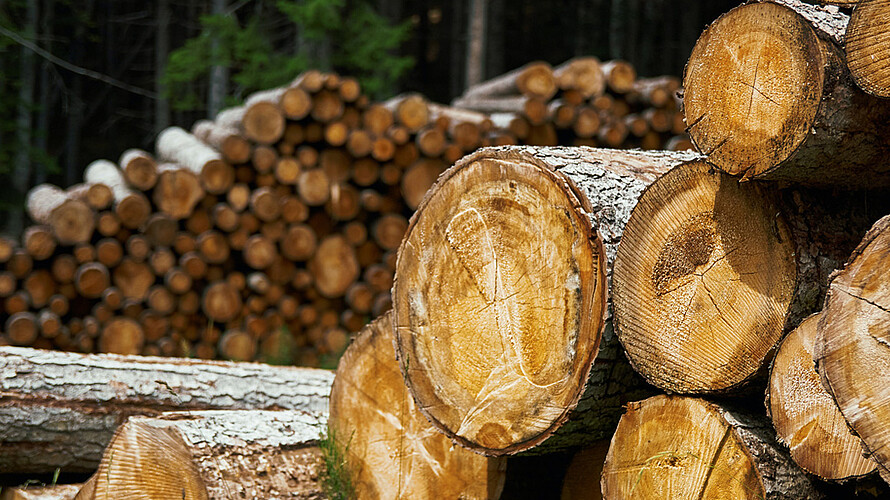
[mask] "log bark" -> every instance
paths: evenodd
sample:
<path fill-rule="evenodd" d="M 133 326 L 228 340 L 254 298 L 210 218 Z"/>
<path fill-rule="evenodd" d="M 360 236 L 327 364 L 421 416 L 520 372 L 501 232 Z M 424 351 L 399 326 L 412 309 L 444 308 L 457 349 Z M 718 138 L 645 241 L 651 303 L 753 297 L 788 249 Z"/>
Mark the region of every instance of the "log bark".
<path fill-rule="evenodd" d="M 881 97 L 890 97 L 890 65 L 883 55 L 890 47 L 886 34 L 887 30 L 887 23 L 890 19 L 890 5 L 882 0 L 847 0 L 846 3 L 855 5 L 845 32 L 844 43 L 847 65 L 853 78 L 859 87 L 873 95 Z"/>
<path fill-rule="evenodd" d="M 888 445 L 890 438 L 886 424 L 890 417 L 884 396 L 890 376 L 890 357 L 887 352 L 887 327 L 890 323 L 890 297 L 885 286 L 890 280 L 885 263 L 890 245 L 890 217 L 884 217 L 874 224 L 851 255 L 846 265 L 832 277 L 822 314 L 818 324 L 813 356 L 824 387 L 832 397 L 850 428 L 861 438 L 864 450 L 878 465 L 882 477 L 887 481 L 890 476 L 890 455 Z"/>
<path fill-rule="evenodd" d="M 601 68 L 605 77 L 607 86 L 614 94 L 624 94 L 630 92 L 633 88 L 636 77 L 636 71 L 630 63 L 620 60 L 613 60 L 602 63 Z"/>
<path fill-rule="evenodd" d="M 814 6 L 797 0 L 776 0 L 772 2 L 755 2 L 738 7 L 723 15 L 701 35 L 686 66 L 684 104 L 691 138 L 699 150 L 708 154 L 710 162 L 728 173 L 748 179 L 776 180 L 811 185 L 869 188 L 890 185 L 890 176 L 886 175 L 890 146 L 885 140 L 890 122 L 890 102 L 868 95 L 855 85 L 846 66 L 840 44 L 849 18 L 835 9 Z"/>
<path fill-rule="evenodd" d="M 788 447 L 793 460 L 805 470 L 823 479 L 838 481 L 864 476 L 875 471 L 877 464 L 868 458 L 863 457 L 861 441 L 850 430 L 831 396 L 822 385 L 813 360 L 813 353 L 820 314 L 814 314 L 806 319 L 783 339 L 771 367 L 766 403 L 767 410 L 777 434 L 778 441 Z"/>
<path fill-rule="evenodd" d="M 215 410 L 195 412 L 168 412 L 155 417 L 134 416 L 127 420 L 116 433 L 91 481 L 76 497 L 80 500 L 102 500 L 111 494 L 118 498 L 197 499 L 262 498 L 275 499 L 293 498 L 308 499 L 325 498 L 320 481 L 324 471 L 322 452 L 317 446 L 326 418 L 325 414 L 284 411 Z"/>
<path fill-rule="evenodd" d="M 622 230 L 638 194 L 661 173 L 676 164 L 699 159 L 694 155 L 557 148 L 504 147 L 479 150 L 442 176 L 413 216 L 399 254 L 393 298 L 399 352 L 403 369 L 410 363 L 406 378 L 421 410 L 440 428 L 462 444 L 485 454 L 515 453 L 545 442 L 535 452 L 551 451 L 607 438 L 619 416 L 624 393 L 633 394 L 642 386 L 622 357 L 620 348 L 610 326 L 601 337 L 605 314 L 606 262 L 612 262 Z M 600 238 L 591 222 L 599 219 Z M 486 404 L 495 398 L 511 403 Z M 563 426 L 575 409 L 575 417 Z"/>
<path fill-rule="evenodd" d="M 252 150 L 250 141 L 242 136 L 237 129 L 232 129 L 217 125 L 215 122 L 207 120 L 200 120 L 193 125 L 191 131 L 194 136 L 211 146 L 222 154 L 223 158 L 229 163 L 234 165 L 248 162 L 251 158 Z"/>
<path fill-rule="evenodd" d="M 35 225 L 26 228 L 22 236 L 22 243 L 29 255 L 35 260 L 46 260 L 52 256 L 56 248 L 56 241 L 50 226 L 42 225 Z"/>
<path fill-rule="evenodd" d="M 4 444 L 0 449 L 0 469 L 10 473 L 52 473 L 58 466 L 69 472 L 93 472 L 116 428 L 131 415 L 157 415 L 163 411 L 217 409 L 278 409 L 326 412 L 332 376 L 330 371 L 291 367 L 273 367 L 268 365 L 111 355 L 86 355 L 0 346 L 0 423 L 0 439 Z"/>
<path fill-rule="evenodd" d="M 588 99 L 602 94 L 605 89 L 605 79 L 599 59 L 593 57 L 576 57 L 555 68 L 553 72 L 558 87 L 562 90 L 577 90 L 583 98 Z"/>
<path fill-rule="evenodd" d="M 221 155 L 192 135 L 178 127 L 172 127 L 159 134 L 156 143 L 156 149 L 162 160 L 178 164 L 198 175 L 205 190 L 212 194 L 221 194 L 227 191 L 234 182 L 234 169 L 222 159 Z"/>
<path fill-rule="evenodd" d="M 549 64 L 542 62 L 533 62 L 487 81 L 473 86 L 465 91 L 464 96 L 468 97 L 475 96 L 485 96 L 489 97 L 520 94 L 530 97 L 540 98 L 546 100 L 551 98 L 558 91 L 552 68 Z"/>
<path fill-rule="evenodd" d="M 111 188 L 114 196 L 114 211 L 122 225 L 130 229 L 139 228 L 147 219 L 151 212 L 151 206 L 144 194 L 128 186 L 123 174 L 116 165 L 106 160 L 97 160 L 88 165 L 84 173 L 84 180 L 90 183 L 105 184 Z"/>
<path fill-rule="evenodd" d="M 75 199 L 82 201 L 95 210 L 104 210 L 110 206 L 114 200 L 113 193 L 109 187 L 103 184 L 80 183 L 69 187 L 66 192 Z"/>
<path fill-rule="evenodd" d="M 27 211 L 32 220 L 38 223 L 47 225 L 51 227 L 56 238 L 60 243 L 67 245 L 81 243 L 89 241 L 95 226 L 93 210 L 85 203 L 54 186 L 47 184 L 42 184 L 29 191 L 26 203 Z"/>
<path fill-rule="evenodd" d="M 710 498 L 718 496 L 740 499 L 818 499 L 823 497 L 817 487 L 777 444 L 771 427 L 765 419 L 735 409 L 730 406 L 692 398 L 660 395 L 646 400 L 630 404 L 613 437 L 603 470 L 602 490 L 604 498 Z"/>
<path fill-rule="evenodd" d="M 335 444 L 345 455 L 345 461 L 354 485 L 356 498 L 498 498 L 503 487 L 506 459 L 483 457 L 461 447 L 454 447 L 447 437 L 437 431 L 416 407 L 400 373 L 393 345 L 394 336 L 390 314 L 386 314 L 363 329 L 341 358 L 331 391 L 329 428 Z M 379 463 L 388 463 L 388 467 L 380 467 Z"/>
<path fill-rule="evenodd" d="M 146 191 L 154 187 L 157 181 L 157 174 L 156 163 L 153 157 L 147 152 L 137 149 L 130 149 L 121 154 L 119 162 L 125 180 L 132 187 L 142 191 Z"/>

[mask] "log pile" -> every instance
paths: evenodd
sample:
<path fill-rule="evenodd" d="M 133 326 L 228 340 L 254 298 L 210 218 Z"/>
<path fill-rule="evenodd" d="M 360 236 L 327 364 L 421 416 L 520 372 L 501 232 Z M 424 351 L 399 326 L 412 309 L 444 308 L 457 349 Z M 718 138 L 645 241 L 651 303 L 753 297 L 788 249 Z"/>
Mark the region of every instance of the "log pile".
<path fill-rule="evenodd" d="M 626 149 L 630 148 L 684 150 L 693 148 L 687 137 L 679 96 L 680 80 L 674 77 L 638 78 L 634 67 L 626 61 L 615 60 L 602 63 L 594 57 L 577 57 L 554 68 L 547 63 L 535 62 L 470 88 L 452 102 L 453 106 L 491 114 L 493 123 L 511 130 L 522 144 L 542 146 L 595 146 Z"/>
<path fill-rule="evenodd" d="M 36 224 L 25 231 L 20 242 L 3 241 L 0 250 L 0 344 L 78 351 L 250 360 L 330 367 L 345 347 L 350 335 L 389 308 L 396 255 L 408 218 L 439 174 L 462 156 L 486 145 L 553 142 L 541 134 L 569 143 L 578 143 L 576 130 L 591 139 L 606 116 L 594 109 L 591 99 L 613 100 L 620 94 L 626 112 L 644 110 L 676 117 L 676 80 L 635 81 L 632 67 L 619 63 L 601 65 L 593 58 L 577 58 L 555 69 L 536 63 L 467 93 L 488 98 L 488 92 L 530 94 L 529 115 L 486 114 L 475 110 L 431 103 L 419 94 L 404 94 L 381 103 L 370 103 L 354 79 L 310 70 L 287 86 L 254 94 L 241 106 L 224 110 L 212 120 L 200 120 L 188 131 L 174 126 L 158 135 L 154 152 L 126 150 L 117 162 L 98 160 L 87 166 L 83 183 L 65 190 L 48 184 L 32 189 L 27 210 Z M 576 102 L 561 108 L 556 102 Z"/>

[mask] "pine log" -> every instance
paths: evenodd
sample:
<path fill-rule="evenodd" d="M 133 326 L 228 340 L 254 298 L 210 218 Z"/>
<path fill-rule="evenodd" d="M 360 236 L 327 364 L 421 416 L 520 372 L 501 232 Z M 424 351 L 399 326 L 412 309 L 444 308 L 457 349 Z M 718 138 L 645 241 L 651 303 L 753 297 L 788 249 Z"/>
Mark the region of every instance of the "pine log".
<path fill-rule="evenodd" d="M 78 267 L 74 279 L 74 283 L 79 294 L 87 298 L 98 298 L 110 284 L 110 275 L 106 266 L 98 262 L 89 262 Z"/>
<path fill-rule="evenodd" d="M 404 217 L 398 214 L 385 214 L 375 222 L 372 232 L 374 239 L 383 250 L 394 250 L 398 248 L 407 229 L 408 223 Z"/>
<path fill-rule="evenodd" d="M 587 99 L 602 94 L 605 88 L 605 79 L 599 59 L 593 57 L 576 57 L 555 68 L 553 72 L 558 88 L 562 90 L 577 90 L 583 98 Z"/>
<path fill-rule="evenodd" d="M 157 181 L 157 172 L 155 159 L 147 152 L 137 149 L 130 149 L 123 152 L 119 160 L 119 164 L 125 180 L 132 187 L 142 191 L 146 191 L 154 187 Z"/>
<path fill-rule="evenodd" d="M 186 218 L 192 214 L 195 207 L 204 195 L 204 190 L 196 173 L 172 163 L 167 163 L 158 166 L 159 178 L 153 193 L 153 200 L 159 211 L 175 220 Z"/>
<path fill-rule="evenodd" d="M 383 104 L 393 115 L 396 123 L 404 127 L 410 132 L 416 132 L 422 129 L 430 120 L 429 111 L 426 99 L 422 96 L 418 94 L 404 94 L 392 98 Z"/>
<path fill-rule="evenodd" d="M 32 220 L 40 224 L 49 225 L 59 243 L 68 245 L 87 242 L 92 235 L 95 225 L 93 211 L 87 204 L 74 197 L 67 194 L 57 187 L 47 184 L 42 184 L 30 190 L 26 202 L 27 211 Z"/>
<path fill-rule="evenodd" d="M 813 353 L 820 314 L 814 314 L 806 319 L 783 339 L 771 367 L 766 404 L 780 443 L 788 447 L 793 460 L 805 470 L 823 479 L 840 481 L 866 475 L 874 471 L 878 464 L 862 456 L 862 444 L 858 437 L 852 434 L 829 393 L 823 388 L 813 360 Z"/>
<path fill-rule="evenodd" d="M 601 68 L 606 80 L 607 87 L 616 94 L 624 94 L 632 90 L 636 79 L 636 71 L 630 63 L 620 60 L 613 60 L 602 63 Z"/>
<path fill-rule="evenodd" d="M 96 243 L 95 248 L 95 259 L 107 268 L 114 268 L 120 263 L 124 255 L 124 251 L 123 247 L 117 239 L 111 238 L 103 238 Z M 88 265 L 93 263 L 89 262 L 83 265 Z M 98 289 L 98 284 L 94 286 Z"/>
<path fill-rule="evenodd" d="M 214 321 L 225 322 L 230 320 L 240 313 L 242 304 L 241 297 L 237 290 L 232 287 L 229 283 L 223 281 L 209 284 L 204 290 L 202 301 L 202 309 L 206 316 Z"/>
<path fill-rule="evenodd" d="M 112 272 L 112 283 L 121 290 L 125 297 L 139 301 L 144 299 L 150 286 L 154 283 L 155 277 L 150 268 L 147 264 L 138 262 L 126 256 L 121 262 Z"/>
<path fill-rule="evenodd" d="M 164 213 L 154 213 L 146 222 L 143 233 L 155 247 L 167 247 L 173 244 L 179 226 L 173 218 Z"/>
<path fill-rule="evenodd" d="M 132 229 L 140 227 L 147 219 L 151 212 L 151 206 L 144 194 L 129 187 L 120 169 L 114 164 L 106 160 L 97 160 L 88 165 L 84 173 L 84 178 L 87 182 L 106 185 L 111 188 L 114 196 L 114 210 L 123 226 Z"/>
<path fill-rule="evenodd" d="M 104 210 L 112 205 L 113 199 L 113 193 L 109 187 L 103 184 L 81 183 L 69 187 L 66 191 L 67 194 L 75 199 L 82 201 L 95 210 Z"/>
<path fill-rule="evenodd" d="M 359 266 L 354 250 L 339 233 L 325 237 L 321 240 L 315 253 L 307 266 L 313 276 L 316 289 L 323 297 L 334 298 L 344 295 L 349 286 L 357 280 L 360 272 Z"/>
<path fill-rule="evenodd" d="M 742 5 L 725 14 L 709 27 L 698 40 L 686 67 L 684 104 L 691 138 L 699 150 L 709 154 L 709 161 L 724 171 L 748 179 L 782 180 L 801 184 L 866 188 L 890 185 L 889 165 L 890 145 L 884 138 L 890 133 L 890 102 L 868 95 L 855 85 L 846 66 L 840 44 L 849 18 L 835 9 L 810 5 L 797 0 L 776 0 Z"/>
<path fill-rule="evenodd" d="M 128 419 L 116 433 L 93 478 L 78 495 L 78 500 L 104 500 L 110 493 L 117 498 L 188 499 L 212 499 L 251 498 L 278 499 L 291 498 L 314 499 L 325 497 L 320 482 L 324 470 L 322 452 L 317 446 L 325 421 L 325 415 L 291 411 L 214 410 L 197 412 L 168 412 L 155 417 L 134 416 Z"/>
<path fill-rule="evenodd" d="M 379 103 L 370 105 L 362 114 L 362 121 L 364 128 L 378 136 L 384 136 L 389 128 L 393 125 L 394 121 L 393 113 L 385 106 Z"/>
<path fill-rule="evenodd" d="M 44 225 L 35 225 L 26 228 L 22 236 L 22 243 L 29 255 L 35 260 L 45 260 L 51 257 L 56 248 L 56 241 L 50 226 Z"/>
<path fill-rule="evenodd" d="M 236 361 L 251 361 L 256 357 L 257 351 L 257 345 L 256 338 L 246 331 L 239 329 L 229 329 L 220 337 L 218 349 L 220 356 L 224 359 Z"/>
<path fill-rule="evenodd" d="M 38 333 L 37 319 L 33 313 L 22 311 L 10 315 L 6 320 L 4 327 L 4 331 L 8 340 L 14 345 L 26 346 L 32 344 L 38 337 Z"/>
<path fill-rule="evenodd" d="M 285 92 L 286 88 L 279 88 L 257 92 L 251 95 L 245 100 L 244 113 L 240 120 L 240 126 L 246 138 L 260 144 L 271 145 L 278 141 L 283 135 L 286 122 L 283 111 L 280 106 L 281 99 Z"/>
<path fill-rule="evenodd" d="M 120 317 L 113 319 L 106 324 L 102 330 L 99 343 L 99 352 L 127 355 L 137 354 L 141 353 L 144 341 L 144 332 L 141 325 L 132 319 Z"/>
<path fill-rule="evenodd" d="M 251 144 L 248 139 L 242 136 L 237 129 L 228 128 L 221 126 L 210 120 L 200 120 L 192 126 L 191 133 L 197 138 L 219 151 L 227 162 L 234 165 L 245 163 L 249 161 L 252 153 Z"/>
<path fill-rule="evenodd" d="M 785 333 L 818 308 L 831 272 L 841 264 L 873 220 L 857 194 L 843 195 L 801 190 L 778 192 L 768 184 L 744 183 L 701 162 L 675 169 L 658 180 L 640 198 L 625 229 L 615 263 L 612 293 L 617 331 L 632 364 L 651 384 L 676 393 L 717 393 L 734 391 L 760 375 L 763 362 Z"/>
<path fill-rule="evenodd" d="M 311 116 L 316 122 L 323 123 L 328 123 L 338 119 L 344 114 L 344 104 L 342 100 L 336 92 L 332 92 L 328 90 L 322 90 L 312 96 L 312 105 Z"/>
<path fill-rule="evenodd" d="M 465 91 L 464 96 L 498 96 L 518 94 L 548 100 L 557 92 L 557 86 L 552 67 L 544 62 L 534 62 L 482 83 L 473 86 Z"/>
<path fill-rule="evenodd" d="M 624 360 L 611 327 L 600 340 L 605 314 L 605 275 L 633 203 L 645 187 L 671 166 L 698 159 L 695 155 L 560 148 L 505 147 L 484 149 L 464 159 L 443 175 L 412 218 L 399 254 L 393 300 L 400 358 L 410 365 L 406 378 L 421 410 L 442 430 L 466 446 L 486 454 L 515 453 L 544 442 L 541 453 L 607 438 L 619 416 L 624 393 L 633 394 L 641 385 Z M 603 240 L 589 223 L 599 219 Z M 577 406 L 573 420 L 563 424 Z M 592 368 L 586 395 L 581 398 Z"/>
<path fill-rule="evenodd" d="M 331 182 L 328 176 L 322 168 L 315 168 L 313 169 L 305 170 L 301 173 L 297 184 L 299 197 L 302 202 L 309 206 L 317 206 L 322 205 L 329 199 Z"/>
<path fill-rule="evenodd" d="M 210 194 L 221 194 L 227 191 L 234 182 L 234 169 L 222 159 L 220 154 L 189 133 L 178 127 L 171 127 L 160 133 L 156 141 L 156 150 L 162 160 L 178 164 L 189 170 L 198 176 L 204 189 Z"/>
<path fill-rule="evenodd" d="M 412 165 L 407 170 L 402 177 L 401 182 L 401 191 L 403 199 L 409 208 L 413 209 L 417 208 L 427 191 L 434 183 L 445 167 L 441 160 L 426 158 L 418 161 Z"/>
<path fill-rule="evenodd" d="M 391 320 L 388 314 L 373 322 L 360 332 L 340 361 L 332 388 L 329 426 L 334 443 L 345 455 L 345 462 L 355 488 L 355 498 L 498 498 L 503 487 L 506 459 L 484 457 L 452 444 L 447 437 L 436 430 L 417 409 L 404 384 L 395 355 Z M 380 463 L 387 463 L 388 467 L 379 467 Z"/>
<path fill-rule="evenodd" d="M 816 486 L 793 462 L 785 450 L 777 445 L 772 429 L 762 417 L 747 414 L 729 406 L 686 397 L 659 395 L 646 400 L 630 404 L 612 439 L 603 470 L 602 490 L 604 498 L 698 498 L 777 499 L 824 498 Z"/>
<path fill-rule="evenodd" d="M 36 309 L 42 308 L 48 303 L 49 299 L 56 291 L 56 285 L 49 271 L 44 269 L 38 269 L 29 274 L 22 282 L 21 286 L 28 296 L 28 302 L 31 308 Z"/>
<path fill-rule="evenodd" d="M 0 449 L 0 467 L 4 472 L 51 473 L 59 466 L 70 472 L 93 472 L 118 425 L 132 415 L 156 415 L 163 411 L 213 409 L 289 409 L 316 412 L 325 411 L 333 374 L 327 371 L 302 368 L 179 359 L 147 358 L 139 356 L 87 355 L 7 347 L 0 347 L 0 373 L 0 391 L 5 396 L 0 402 L 0 440 L 5 444 Z"/>
<path fill-rule="evenodd" d="M 887 35 L 887 23 L 890 19 L 890 6 L 885 0 L 848 0 L 844 3 L 855 5 L 845 32 L 844 47 L 846 54 L 846 62 L 852 76 L 858 86 L 870 94 L 881 97 L 890 97 L 890 66 L 885 55 L 890 45 Z"/>
<path fill-rule="evenodd" d="M 113 212 L 109 211 L 103 211 L 96 214 L 96 232 L 105 237 L 113 237 L 117 235 L 121 228 L 120 218 Z"/>
<path fill-rule="evenodd" d="M 862 441 L 864 450 L 878 465 L 882 477 L 890 484 L 890 435 L 886 424 L 890 415 L 885 395 L 887 384 L 890 379 L 890 357 L 887 352 L 887 333 L 890 322 L 890 297 L 887 292 L 887 284 L 890 280 L 885 262 L 890 248 L 890 215 L 876 222 L 853 252 L 843 269 L 833 275 L 821 317 L 818 323 L 813 356 L 824 387 L 832 397 L 850 428 Z"/>
<path fill-rule="evenodd" d="M 6 265 L 7 270 L 11 272 L 17 279 L 24 279 L 33 269 L 33 260 L 29 254 L 22 248 L 16 248 Z M 84 246 L 91 248 L 88 244 Z"/>

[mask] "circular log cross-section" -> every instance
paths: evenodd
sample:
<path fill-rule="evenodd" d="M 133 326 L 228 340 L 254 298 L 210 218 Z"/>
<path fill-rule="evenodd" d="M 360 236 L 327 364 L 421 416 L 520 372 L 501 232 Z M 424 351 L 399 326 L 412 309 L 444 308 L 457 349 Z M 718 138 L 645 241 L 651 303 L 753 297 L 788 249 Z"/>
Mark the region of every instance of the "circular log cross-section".
<path fill-rule="evenodd" d="M 417 409 L 400 373 L 394 350 L 391 318 L 388 312 L 362 330 L 341 358 L 331 391 L 329 427 L 335 444 L 345 450 L 345 460 L 355 487 L 356 498 L 409 498 L 416 499 L 453 498 L 497 498 L 504 482 L 505 459 L 484 457 L 455 445 L 443 434 L 439 433 Z"/>
<path fill-rule="evenodd" d="M 890 215 L 875 223 L 852 254 L 848 264 L 831 281 L 823 312 L 819 321 L 814 350 L 814 358 L 824 386 L 832 396 L 850 428 L 861 438 L 865 448 L 879 465 L 879 471 L 886 481 L 890 473 L 890 407 L 887 403 L 890 389 L 890 351 L 888 347 L 890 328 L 890 292 L 887 285 L 890 281 Z"/>
<path fill-rule="evenodd" d="M 604 498 L 664 499 L 702 499 L 706 498 L 757 499 L 821 498 L 805 474 L 775 442 L 766 421 L 696 398 L 659 395 L 643 401 L 630 404 L 612 439 L 603 470 L 602 491 Z"/>
<path fill-rule="evenodd" d="M 720 393 L 741 385 L 759 369 L 767 353 L 780 340 L 795 287 L 797 272 L 794 246 L 787 225 L 759 186 L 741 182 L 723 173 L 711 171 L 708 165 L 702 162 L 679 166 L 661 177 L 642 194 L 624 230 L 613 269 L 612 296 L 617 333 L 632 365 L 652 384 L 675 393 Z"/>
<path fill-rule="evenodd" d="M 399 253 L 393 299 L 400 365 L 420 409 L 447 435 L 476 451 L 490 455 L 514 453 L 535 446 L 549 437 L 566 419 L 577 402 L 598 351 L 605 310 L 605 258 L 602 243 L 587 214 L 593 212 L 587 200 L 568 179 L 521 149 L 488 149 L 467 157 L 442 176 L 412 219 Z"/>
<path fill-rule="evenodd" d="M 852 434 L 830 395 L 823 388 L 813 361 L 813 351 L 820 314 L 814 314 L 806 319 L 793 331 L 784 338 L 772 365 L 767 395 L 767 407 L 780 441 L 788 446 L 792 457 L 802 468 L 824 479 L 839 480 L 863 476 L 876 470 L 876 463 L 862 456 L 861 440 Z"/>
<path fill-rule="evenodd" d="M 874 95 L 882 97 L 890 97 L 890 64 L 886 55 L 890 47 L 890 39 L 887 35 L 887 24 L 890 20 L 890 3 L 885 0 L 859 0 L 851 14 L 844 38 L 847 64 L 854 79 L 861 88 Z"/>
<path fill-rule="evenodd" d="M 890 184 L 887 160 L 890 149 L 885 139 L 890 121 L 890 102 L 866 94 L 853 83 L 840 46 L 848 20 L 846 14 L 794 0 L 775 0 L 771 2 L 749 2 L 726 13 L 706 29 L 694 47 L 685 71 L 684 104 L 690 137 L 700 151 L 708 154 L 710 162 L 727 173 L 766 180 L 782 180 L 810 185 L 868 187 Z"/>

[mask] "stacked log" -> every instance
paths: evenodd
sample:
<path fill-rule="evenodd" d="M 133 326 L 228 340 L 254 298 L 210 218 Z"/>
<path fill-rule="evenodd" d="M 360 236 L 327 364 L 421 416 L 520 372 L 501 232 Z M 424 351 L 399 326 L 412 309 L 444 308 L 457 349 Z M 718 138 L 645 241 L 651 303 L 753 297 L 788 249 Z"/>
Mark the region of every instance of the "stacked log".
<path fill-rule="evenodd" d="M 629 62 L 618 60 L 602 63 L 594 57 L 577 57 L 554 68 L 543 62 L 532 63 L 472 87 L 452 102 L 452 106 L 492 114 L 492 121 L 499 127 L 510 130 L 523 144 L 543 146 L 570 145 L 596 146 L 625 149 L 631 148 L 684 150 L 693 148 L 685 133 L 685 124 L 679 98 L 680 81 L 674 77 L 637 78 L 636 71 Z"/>

